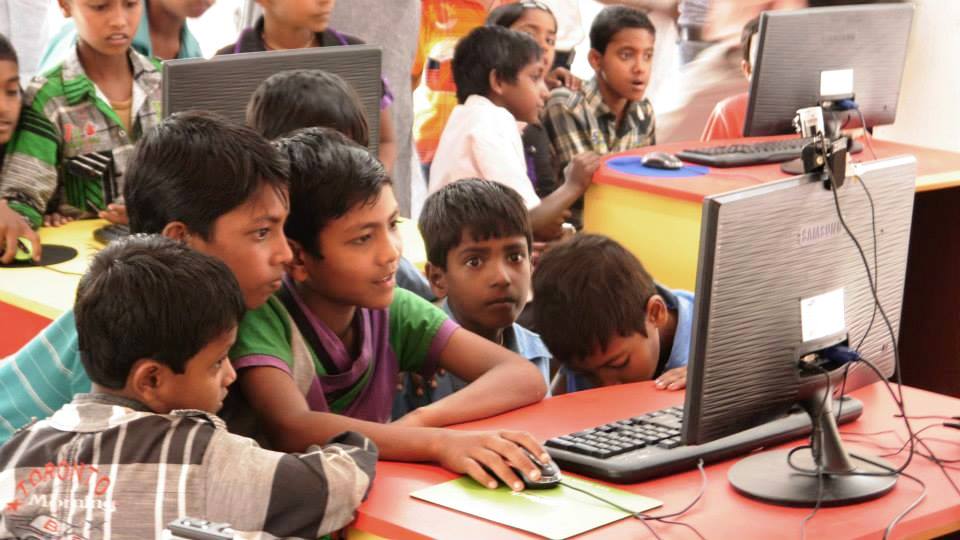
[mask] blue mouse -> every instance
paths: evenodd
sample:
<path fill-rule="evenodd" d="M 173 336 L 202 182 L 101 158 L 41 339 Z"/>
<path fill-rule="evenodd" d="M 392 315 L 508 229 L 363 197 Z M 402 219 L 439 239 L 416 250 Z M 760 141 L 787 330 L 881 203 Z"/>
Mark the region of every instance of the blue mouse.
<path fill-rule="evenodd" d="M 675 170 L 683 167 L 683 163 L 680 159 L 673 155 L 665 152 L 652 152 L 643 156 L 641 162 L 643 166 L 658 169 Z"/>

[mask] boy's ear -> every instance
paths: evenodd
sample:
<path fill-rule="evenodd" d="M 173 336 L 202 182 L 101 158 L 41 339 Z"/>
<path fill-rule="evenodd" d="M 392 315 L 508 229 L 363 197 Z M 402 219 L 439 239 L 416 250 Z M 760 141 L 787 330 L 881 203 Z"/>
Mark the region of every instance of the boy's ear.
<path fill-rule="evenodd" d="M 57 0 L 62 14 L 66 18 L 70 18 L 71 16 L 69 0 Z"/>
<path fill-rule="evenodd" d="M 299 283 L 304 281 L 309 277 L 304 262 L 304 258 L 308 255 L 301 244 L 295 240 L 287 238 L 287 241 L 292 253 L 292 259 L 287 265 L 287 272 L 293 280 Z"/>
<path fill-rule="evenodd" d="M 491 69 L 488 75 L 488 80 L 491 91 L 491 93 L 497 96 L 501 96 L 503 93 L 503 88 L 504 84 L 501 78 L 495 69 Z"/>
<path fill-rule="evenodd" d="M 741 59 L 741 70 L 744 76 L 748 79 L 750 79 L 752 72 L 752 68 L 749 62 L 745 60 Z"/>
<path fill-rule="evenodd" d="M 161 235 L 173 240 L 185 243 L 188 243 L 188 240 L 191 235 L 189 228 L 182 222 L 178 221 L 174 221 L 166 224 L 161 232 Z"/>
<path fill-rule="evenodd" d="M 658 294 L 653 294 L 648 300 L 646 308 L 647 316 L 648 321 L 657 328 L 661 328 L 666 324 L 669 315 L 667 307 L 662 297 Z"/>
<path fill-rule="evenodd" d="M 164 390 L 164 385 L 168 385 L 172 382 L 168 379 L 173 372 L 168 367 L 150 358 L 146 358 L 137 361 L 128 377 L 127 386 L 137 400 L 146 405 L 155 412 L 165 407 L 162 397 Z"/>
<path fill-rule="evenodd" d="M 602 54 L 595 49 L 591 48 L 588 53 L 588 61 L 592 69 L 596 72 L 598 76 L 601 76 L 602 70 Z"/>
<path fill-rule="evenodd" d="M 445 270 L 428 262 L 425 265 L 425 272 L 432 291 L 438 299 L 444 299 L 447 295 L 446 275 Z"/>

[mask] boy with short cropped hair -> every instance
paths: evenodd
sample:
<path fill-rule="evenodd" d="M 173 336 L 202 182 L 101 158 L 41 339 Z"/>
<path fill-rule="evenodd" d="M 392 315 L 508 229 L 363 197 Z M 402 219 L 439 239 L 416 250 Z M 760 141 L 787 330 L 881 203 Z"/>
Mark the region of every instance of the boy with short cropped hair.
<path fill-rule="evenodd" d="M 538 335 L 515 323 L 528 301 L 531 283 L 531 267 L 532 234 L 523 200 L 513 189 L 499 183 L 478 179 L 461 179 L 442 188 L 427 198 L 420 215 L 419 226 L 425 244 L 428 257 L 426 272 L 436 297 L 443 299 L 442 308 L 464 328 L 519 354 L 538 367 L 545 382 L 550 383 L 550 354 Z M 466 383 L 455 376 L 445 374 L 436 378 L 436 388 L 424 389 L 424 396 L 418 396 L 415 388 L 407 384 L 401 403 L 395 404 L 394 415 L 399 414 L 398 406 L 410 408 L 435 401 L 465 387 Z"/>
<path fill-rule="evenodd" d="M 582 390 L 587 388 L 656 379 L 656 388 L 674 390 L 685 388 L 693 312 L 693 293 L 680 290 L 670 290 L 655 283 L 637 258 L 612 239 L 598 235 L 582 234 L 556 245 L 543 253 L 533 277 L 533 287 L 537 305 L 534 315 L 536 327 L 556 359 L 563 365 L 566 379 L 555 381 L 553 392 Z"/>
<path fill-rule="evenodd" d="M 22 121 L 0 175 L 0 194 L 12 209 L 26 217 L 35 229 L 43 224 L 56 226 L 76 218 L 100 216 L 119 219 L 113 212 L 106 214 L 109 193 L 122 187 L 135 141 L 159 122 L 162 84 L 159 64 L 131 49 L 131 43 L 141 15 L 142 5 L 139 1 L 107 0 L 93 4 L 84 0 L 60 0 L 61 10 L 75 21 L 78 35 L 77 45 L 57 67 L 34 79 L 25 91 Z M 113 174 L 79 174 L 66 165 L 73 157 L 98 153 L 106 157 Z"/>
<path fill-rule="evenodd" d="M 245 311 L 244 298 L 232 273 L 222 262 L 162 236 L 136 235 L 115 241 L 96 255 L 78 287 L 75 310 L 82 362 L 93 383 L 92 393 L 78 395 L 53 415 L 17 433 L 0 451 L 0 498 L 7 502 L 0 512 L 0 536 L 26 538 L 40 520 L 46 529 L 87 537 L 156 538 L 170 521 L 186 516 L 227 523 L 242 536 L 316 538 L 347 525 L 368 491 L 374 474 L 377 454 L 374 444 L 356 433 L 341 434 L 327 447 L 313 446 L 299 456 L 260 449 L 252 440 L 228 433 L 216 414 L 236 376 L 227 354 Z M 70 524 L 69 531 L 53 524 Z"/>
<path fill-rule="evenodd" d="M 169 117 L 139 141 L 125 187 L 132 231 L 163 235 L 180 241 L 193 249 L 220 259 L 236 274 L 247 308 L 259 307 L 278 289 L 285 265 L 292 257 L 282 228 L 288 212 L 288 171 L 285 161 L 267 141 L 253 131 L 208 113 L 178 113 Z M 0 444 L 32 420 L 45 418 L 70 401 L 73 395 L 90 391 L 90 380 L 80 362 L 73 310 L 64 313 L 21 349 L 0 363 L 0 404 Z"/>
<path fill-rule="evenodd" d="M 599 156 L 584 154 L 566 174 L 566 179 L 561 186 L 541 200 L 537 195 L 527 173 L 527 165 L 518 122 L 534 123 L 538 120 L 547 91 L 543 80 L 545 68 L 540 47 L 530 35 L 496 26 L 478 27 L 459 42 L 454 53 L 453 69 L 459 103 L 447 122 L 431 167 L 429 188 L 432 193 L 460 178 L 477 177 L 502 183 L 519 192 L 529 212 L 532 229 L 537 240 L 554 240 L 562 234 L 561 226 L 569 208 L 586 190 L 599 163 Z"/>
<path fill-rule="evenodd" d="M 329 128 L 307 128 L 276 142 L 291 166 L 291 213 L 285 229 L 295 255 L 281 290 L 262 307 L 249 312 L 242 323 L 232 355 L 244 397 L 256 413 L 261 430 L 278 449 L 297 450 L 347 429 L 363 433 L 379 445 L 384 459 L 435 462 L 455 472 L 466 473 L 486 486 L 495 487 L 497 482 L 483 467 L 518 491 L 524 485 L 507 464 L 536 475 L 536 468 L 523 454 L 521 446 L 543 459 L 550 459 L 529 434 L 517 432 L 490 433 L 435 429 L 439 427 L 489 416 L 538 401 L 547 389 L 536 368 L 524 359 L 452 323 L 442 311 L 412 293 L 394 286 L 400 251 L 397 227 L 398 209 L 390 181 L 381 164 L 368 151 Z M 417 372 L 428 379 L 439 366 L 473 383 L 463 390 L 389 424 L 398 372 Z"/>
<path fill-rule="evenodd" d="M 610 6 L 603 9 L 594 20 L 590 30 L 591 49 L 587 58 L 596 75 L 577 92 L 561 87 L 553 91 L 547 104 L 543 123 L 551 140 L 559 162 L 563 166 L 582 153 L 589 151 L 602 155 L 655 144 L 655 125 L 653 108 L 645 93 L 651 70 L 655 38 L 655 28 L 647 16 L 638 10 L 623 6 Z"/>

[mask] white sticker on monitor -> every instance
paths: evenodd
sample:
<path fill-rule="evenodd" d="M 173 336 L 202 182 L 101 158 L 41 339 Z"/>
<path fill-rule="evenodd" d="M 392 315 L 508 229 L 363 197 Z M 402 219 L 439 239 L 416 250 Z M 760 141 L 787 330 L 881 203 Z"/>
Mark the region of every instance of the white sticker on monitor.
<path fill-rule="evenodd" d="M 841 96 L 852 96 L 854 92 L 854 73 L 853 69 L 843 69 L 841 70 L 829 70 L 821 72 L 820 81 L 820 97 Z"/>
<path fill-rule="evenodd" d="M 844 289 L 840 288 L 823 294 L 801 300 L 801 325 L 803 342 L 809 342 L 845 332 Z"/>

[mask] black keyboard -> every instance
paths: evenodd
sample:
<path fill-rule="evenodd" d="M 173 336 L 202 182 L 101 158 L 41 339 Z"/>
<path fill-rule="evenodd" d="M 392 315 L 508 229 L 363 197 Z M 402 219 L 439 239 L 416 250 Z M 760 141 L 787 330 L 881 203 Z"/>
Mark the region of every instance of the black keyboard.
<path fill-rule="evenodd" d="M 798 407 L 787 415 L 762 425 L 701 445 L 682 445 L 680 435 L 683 413 L 682 407 L 672 407 L 605 424 L 548 440 L 545 444 L 549 454 L 562 469 L 617 483 L 633 483 L 695 468 L 700 458 L 706 463 L 715 462 L 747 453 L 758 448 L 772 446 L 810 435 L 811 427 L 809 416 Z M 861 415 L 863 404 L 854 398 L 844 397 L 839 423 L 851 422 Z M 840 409 L 840 403 L 835 401 L 833 411 Z"/>
<path fill-rule="evenodd" d="M 681 159 L 693 163 L 717 167 L 732 167 L 771 163 L 777 163 L 800 158 L 803 146 L 813 142 L 814 138 L 798 138 L 775 141 L 727 145 L 683 150 L 676 155 Z"/>

